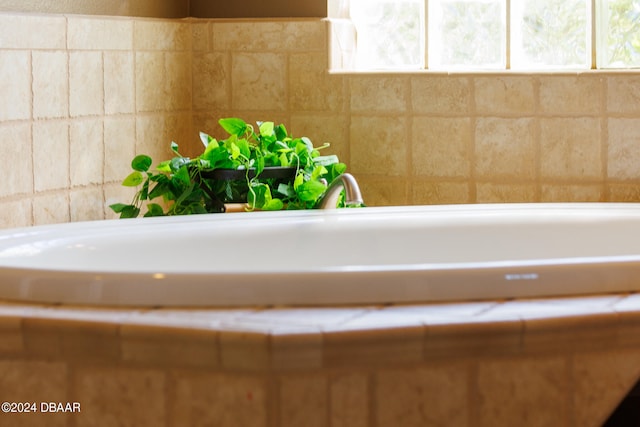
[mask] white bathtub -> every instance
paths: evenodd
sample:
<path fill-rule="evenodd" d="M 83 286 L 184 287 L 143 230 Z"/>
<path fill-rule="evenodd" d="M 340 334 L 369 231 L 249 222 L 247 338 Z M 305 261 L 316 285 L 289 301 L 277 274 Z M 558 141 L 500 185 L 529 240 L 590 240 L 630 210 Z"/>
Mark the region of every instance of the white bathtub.
<path fill-rule="evenodd" d="M 162 306 L 229 306 L 357 304 L 494 299 L 640 291 L 640 204 L 506 204 L 375 208 L 317 211 L 262 212 L 88 222 L 5 230 L 0 233 L 0 298 L 21 301 L 98 305 Z"/>

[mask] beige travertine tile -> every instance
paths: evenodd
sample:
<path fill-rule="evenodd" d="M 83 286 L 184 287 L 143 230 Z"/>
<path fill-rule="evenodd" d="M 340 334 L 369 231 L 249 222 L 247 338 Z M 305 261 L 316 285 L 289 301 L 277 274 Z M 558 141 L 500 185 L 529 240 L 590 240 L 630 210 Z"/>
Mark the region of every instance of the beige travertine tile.
<path fill-rule="evenodd" d="M 349 131 L 348 120 L 346 116 L 342 114 L 328 114 L 330 115 L 311 113 L 297 113 L 291 115 L 290 123 L 285 125 L 290 133 L 296 136 L 306 136 L 313 141 L 315 147 L 321 146 L 325 143 L 330 143 L 329 147 L 321 151 L 321 154 L 334 154 L 338 156 L 340 161 L 349 165 L 350 163 L 349 148 Z"/>
<path fill-rule="evenodd" d="M 104 182 L 116 182 L 120 183 L 132 170 L 130 164 L 135 155 L 136 136 L 135 119 L 133 115 L 129 116 L 105 117 L 104 122 Z"/>
<path fill-rule="evenodd" d="M 214 50 L 219 51 L 223 50 L 236 51 L 254 51 L 258 52 L 265 51 L 281 52 L 302 51 L 316 51 L 326 49 L 327 39 L 326 30 L 326 23 L 321 20 L 281 21 L 273 22 L 256 20 L 254 21 L 219 22 L 212 22 L 213 42 Z"/>
<path fill-rule="evenodd" d="M 230 107 L 230 80 L 231 76 L 230 63 L 230 56 L 223 53 L 195 53 L 193 59 L 193 108 L 196 110 L 210 110 L 218 108 L 226 109 Z"/>
<path fill-rule="evenodd" d="M 565 358 L 561 356 L 548 357 L 479 360 L 477 371 L 477 396 L 474 400 L 478 417 L 475 425 L 491 427 L 520 425 L 525 424 L 532 427 L 560 426 L 567 425 L 569 392 L 567 365 Z"/>
<path fill-rule="evenodd" d="M 22 329 L 22 318 L 18 315 L 1 313 L 0 318 L 0 353 L 4 356 L 9 356 L 19 354 L 24 351 L 24 343 Z"/>
<path fill-rule="evenodd" d="M 531 184 L 510 184 L 488 183 L 478 183 L 476 186 L 476 203 L 526 203 L 538 201 L 536 186 Z"/>
<path fill-rule="evenodd" d="M 213 330 L 199 329 L 184 327 L 169 327 L 151 326 L 139 324 L 124 324 L 120 328 L 122 360 L 129 362 L 136 362 L 151 366 L 194 367 L 205 369 L 218 368 L 220 363 L 220 358 L 217 340 L 217 332 Z"/>
<path fill-rule="evenodd" d="M 164 110 L 170 111 L 175 110 L 184 110 L 191 113 L 192 105 L 192 72 L 191 53 L 179 52 L 169 52 L 165 54 L 165 74 L 164 78 L 167 96 L 164 102 Z"/>
<path fill-rule="evenodd" d="M 31 130 L 28 123 L 15 123 L 13 124 L 0 124 L 0 150 L 2 150 L 4 162 L 5 162 L 3 183 L 0 187 L 0 197 L 32 193 L 33 189 L 33 174 L 32 153 L 30 141 L 31 139 Z"/>
<path fill-rule="evenodd" d="M 36 192 L 55 189 L 69 188 L 69 124 L 65 121 L 50 120 L 48 121 L 37 121 L 33 123 L 32 131 L 33 137 L 33 162 L 35 166 L 34 175 L 34 186 Z"/>
<path fill-rule="evenodd" d="M 191 29 L 189 21 L 149 20 L 141 20 L 134 20 L 133 38 L 134 42 L 134 48 L 139 51 L 144 50 L 170 51 L 174 50 L 181 51 L 190 50 L 192 45 L 191 38 Z"/>
<path fill-rule="evenodd" d="M 102 52 L 88 51 L 73 51 L 69 53 L 69 102 L 70 114 L 72 117 L 93 115 L 102 115 L 104 112 L 104 78 L 103 59 Z"/>
<path fill-rule="evenodd" d="M 412 191 L 411 194 L 411 202 L 416 205 L 431 204 L 465 204 L 471 202 L 469 184 L 464 182 L 434 182 L 413 180 L 411 184 Z"/>
<path fill-rule="evenodd" d="M 289 327 L 319 327 L 340 325 L 353 319 L 358 318 L 369 311 L 369 308 L 350 308 L 324 307 L 316 308 L 310 307 L 308 308 L 286 308 L 280 309 L 276 308 L 272 309 L 256 311 L 244 314 L 238 317 L 237 320 L 247 324 L 251 323 L 265 325 L 269 325 Z"/>
<path fill-rule="evenodd" d="M 319 375 L 315 376 L 309 375 L 302 375 L 298 376 L 290 376 L 282 377 L 279 382 L 280 412 L 280 417 L 278 425 L 285 427 L 294 427 L 303 425 L 309 427 L 323 427 L 327 425 L 329 413 L 328 400 L 328 381 L 326 377 Z"/>
<path fill-rule="evenodd" d="M 66 364 L 62 363 L 45 361 L 12 360 L 0 360 L 0 388 L 6 396 L 3 400 L 14 402 L 35 402 L 39 412 L 40 408 L 40 402 L 66 402 L 72 400 L 67 382 L 68 368 Z M 2 414 L 2 425 L 19 427 L 26 426 L 45 425 L 55 427 L 63 427 L 68 425 L 69 419 L 76 414 L 56 414 L 40 413 L 24 413 Z"/>
<path fill-rule="evenodd" d="M 168 415 L 168 409 L 165 405 L 166 377 L 162 371 L 141 368 L 129 369 L 113 366 L 93 366 L 75 368 L 73 378 L 73 389 L 82 406 L 82 412 L 74 415 L 74 419 L 78 425 L 89 426 L 119 426 L 126 419 L 126 425 L 145 426 L 153 426 L 164 425 Z"/>
<path fill-rule="evenodd" d="M 640 352 L 636 350 L 612 351 L 587 353 L 575 353 L 573 363 L 573 401 L 575 425 L 590 427 L 602 426 L 609 416 L 637 381 L 640 374 Z"/>
<path fill-rule="evenodd" d="M 33 198 L 33 213 L 35 226 L 36 225 L 61 223 L 70 222 L 69 202 L 69 198 L 66 193 L 60 194 L 56 192 L 54 193 L 46 193 L 38 195 Z"/>
<path fill-rule="evenodd" d="M 357 373 L 343 373 L 329 377 L 330 410 L 330 425 L 333 427 L 369 427 L 369 379 L 367 374 Z"/>
<path fill-rule="evenodd" d="M 424 321 L 426 325 L 425 356 L 426 360 L 445 360 L 458 357 L 466 357 L 471 353 L 475 357 L 493 355 L 512 355 L 520 353 L 523 333 L 523 323 L 517 316 L 509 314 L 492 314 L 490 310 L 488 314 L 480 313 L 473 316 L 451 316 L 431 315 L 425 316 Z"/>
<path fill-rule="evenodd" d="M 131 52 L 116 52 L 106 51 L 104 55 L 105 114 L 125 114 L 135 112 L 135 77 L 134 54 Z"/>
<path fill-rule="evenodd" d="M 419 77 L 413 77 L 411 80 L 411 92 L 413 112 L 419 114 L 457 114 L 464 115 L 469 114 L 471 102 L 471 86 L 470 79 L 465 77 L 424 75 Z"/>
<path fill-rule="evenodd" d="M 30 317 L 23 320 L 24 339 L 26 351 L 32 356 L 46 358 L 63 358 L 67 360 L 114 362 L 120 359 L 120 347 L 117 324 L 101 322 L 59 318 L 35 317 Z"/>
<path fill-rule="evenodd" d="M 100 17 L 91 17 L 69 16 L 68 23 L 67 45 L 69 49 L 78 50 L 133 50 L 133 32 L 134 20 L 130 19 L 107 19 Z"/>
<path fill-rule="evenodd" d="M 211 27 L 212 25 L 210 21 L 204 20 L 195 20 L 190 22 L 190 26 L 192 35 L 193 51 L 196 52 L 205 52 L 211 50 L 212 44 Z"/>
<path fill-rule="evenodd" d="M 84 120 L 75 120 L 70 123 L 70 178 L 72 186 L 82 186 L 92 184 L 99 184 L 103 182 L 104 149 L 103 138 L 103 123 L 102 119 L 88 119 Z"/>
<path fill-rule="evenodd" d="M 580 179 L 586 178 L 595 179 L 603 179 L 603 174 L 600 118 L 560 118 L 552 119 L 542 118 L 540 122 L 541 130 L 540 138 L 541 142 L 541 178 Z"/>
<path fill-rule="evenodd" d="M 492 77 L 478 77 L 474 78 L 476 113 L 482 115 L 502 114 L 513 115 L 531 115 L 536 109 L 536 103 L 534 87 L 534 78 L 530 76 L 494 76 Z"/>
<path fill-rule="evenodd" d="M 465 426 L 470 425 L 469 400 L 469 366 L 463 363 L 453 362 L 433 364 L 416 369 L 396 370 L 387 370 L 376 373 L 375 392 L 377 425 L 381 427 L 404 426 L 408 427 L 429 426 Z"/>
<path fill-rule="evenodd" d="M 3 101 L 0 105 L 0 121 L 30 119 L 31 115 L 31 64 L 30 53 L 27 51 L 22 51 L 0 50 L 0 91 L 3 95 Z"/>
<path fill-rule="evenodd" d="M 469 177 L 472 152 L 472 130 L 470 118 L 442 118 L 414 117 L 412 131 L 411 157 L 414 176 L 451 177 Z"/>
<path fill-rule="evenodd" d="M 62 16 L 46 15 L 23 15 L 11 13 L 0 13 L 0 49 L 66 49 L 66 19 Z"/>
<path fill-rule="evenodd" d="M 396 179 L 370 178 L 355 174 L 360 186 L 364 200 L 366 206 L 390 206 L 407 205 L 410 199 L 408 179 L 400 178 Z"/>
<path fill-rule="evenodd" d="M 607 201 L 612 202 L 636 202 L 640 201 L 640 188 L 638 185 L 631 183 L 625 184 L 627 183 L 608 183 L 606 185 L 608 192 L 608 197 Z"/>
<path fill-rule="evenodd" d="M 307 111 L 334 112 L 342 111 L 344 103 L 344 80 L 342 76 L 331 75 L 327 73 L 327 58 L 324 52 L 301 53 L 291 54 L 289 61 L 289 80 L 288 84 L 290 108 L 297 112 Z"/>
<path fill-rule="evenodd" d="M 230 370 L 247 371 L 263 371 L 269 368 L 270 364 L 269 335 L 267 332 L 261 332 L 242 330 L 233 330 L 229 328 L 219 331 L 219 342 L 222 367 Z"/>
<path fill-rule="evenodd" d="M 406 322 L 399 324 L 385 324 L 381 320 L 372 319 L 371 322 L 349 322 L 344 327 L 324 328 L 323 340 L 324 344 L 324 366 L 328 368 L 338 368 L 370 366 L 391 366 L 423 361 L 425 329 L 418 321 Z"/>
<path fill-rule="evenodd" d="M 273 329 L 270 335 L 270 344 L 271 368 L 276 371 L 309 370 L 319 369 L 323 367 L 323 338 L 319 328 L 298 327 L 279 327 Z"/>
<path fill-rule="evenodd" d="M 408 77 L 383 77 L 362 75 L 347 80 L 350 90 L 350 110 L 354 113 L 378 113 L 382 112 L 393 113 L 402 113 L 407 111 L 409 100 L 409 94 L 410 86 Z"/>
<path fill-rule="evenodd" d="M 478 176 L 484 178 L 512 178 L 533 180 L 537 175 L 536 164 L 537 151 L 534 130 L 535 123 L 533 119 L 525 118 L 510 119 L 498 118 L 479 118 L 476 123 L 475 136 L 475 151 L 476 161 L 475 168 Z"/>
<path fill-rule="evenodd" d="M 408 170 L 407 145 L 409 124 L 407 119 L 384 116 L 352 116 L 350 130 L 350 169 L 355 174 L 360 174 L 380 175 L 388 177 L 407 175 Z"/>
<path fill-rule="evenodd" d="M 595 202 L 604 201 L 604 186 L 600 185 L 578 185 L 556 184 L 545 184 L 541 186 L 541 202 Z"/>
<path fill-rule="evenodd" d="M 597 114 L 601 112 L 603 104 L 604 83 L 605 79 L 596 75 L 594 76 L 578 75 L 580 76 L 543 76 L 539 77 L 540 85 L 540 110 L 546 113 L 562 115 L 563 114 Z"/>
<path fill-rule="evenodd" d="M 138 112 L 159 111 L 164 109 L 167 96 L 167 86 L 165 80 L 165 56 L 163 52 L 136 52 L 135 59 L 135 64 L 136 108 Z"/>
<path fill-rule="evenodd" d="M 640 138 L 640 119 L 609 118 L 608 123 L 608 158 L 607 173 L 609 178 L 624 179 L 637 179 L 640 175 L 640 150 L 638 150 L 638 141 Z"/>
<path fill-rule="evenodd" d="M 91 187 L 71 189 L 70 194 L 70 207 L 71 221 L 83 221 L 100 220 L 104 219 L 104 213 L 105 209 L 104 204 L 104 194 L 100 186 L 91 186 Z"/>
<path fill-rule="evenodd" d="M 258 377 L 203 373 L 189 373 L 175 372 L 171 377 L 174 388 L 168 409 L 172 425 L 187 425 L 195 427 L 214 425 L 222 427 L 248 426 L 267 427 L 267 395 L 268 391 L 266 382 Z"/>
<path fill-rule="evenodd" d="M 69 113 L 69 91 L 68 54 L 63 51 L 33 51 L 32 56 L 33 83 L 33 114 L 35 119 L 44 118 L 61 118 L 68 117 Z"/>
<path fill-rule="evenodd" d="M 232 109 L 249 110 L 266 110 L 281 111 L 287 109 L 286 88 L 287 84 L 286 77 L 287 59 L 286 55 L 279 53 L 234 53 L 232 57 L 232 65 L 231 72 L 233 76 L 232 83 Z"/>
<path fill-rule="evenodd" d="M 32 218 L 32 203 L 30 199 L 26 198 L 18 201 L 2 201 L 3 209 L 0 210 L 0 228 L 23 227 L 33 225 Z"/>
<path fill-rule="evenodd" d="M 636 113 L 640 112 L 640 77 L 632 75 L 621 75 L 619 76 L 611 76 L 607 77 L 607 111 L 611 113 Z"/>

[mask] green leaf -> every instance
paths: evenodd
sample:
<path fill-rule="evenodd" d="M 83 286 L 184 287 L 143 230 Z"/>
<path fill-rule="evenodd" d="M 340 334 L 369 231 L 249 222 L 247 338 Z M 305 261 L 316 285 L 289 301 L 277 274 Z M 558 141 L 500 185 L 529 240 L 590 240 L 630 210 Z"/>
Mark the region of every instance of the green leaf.
<path fill-rule="evenodd" d="M 208 147 L 211 142 L 216 141 L 215 138 L 214 138 L 207 134 L 203 132 L 200 132 L 199 134 L 201 141 L 205 147 L 205 148 Z"/>
<path fill-rule="evenodd" d="M 144 182 L 144 178 L 143 174 L 139 171 L 134 171 L 126 177 L 122 183 L 123 186 L 131 187 L 135 187 L 143 183 Z"/>
<path fill-rule="evenodd" d="M 232 142 L 230 148 L 231 154 L 231 158 L 235 160 L 236 159 L 240 156 L 241 152 L 240 149 L 237 144 L 233 143 Z"/>
<path fill-rule="evenodd" d="M 120 214 L 120 218 L 122 219 L 129 218 L 133 218 L 137 217 L 140 212 L 140 209 L 133 205 L 126 205 L 121 209 Z"/>
<path fill-rule="evenodd" d="M 164 213 L 163 209 L 160 205 L 153 203 L 149 203 L 147 206 L 148 212 L 143 216 L 148 217 L 164 216 Z"/>
<path fill-rule="evenodd" d="M 261 136 L 272 136 L 274 133 L 274 123 L 272 122 L 263 122 L 259 124 L 259 131 Z"/>
<path fill-rule="evenodd" d="M 313 161 L 316 164 L 326 166 L 339 163 L 339 158 L 335 155 L 327 155 L 325 156 L 319 156 L 314 158 Z"/>
<path fill-rule="evenodd" d="M 126 208 L 133 205 L 124 204 L 120 203 L 116 203 L 108 206 L 116 213 L 120 213 Z"/>
<path fill-rule="evenodd" d="M 171 144 L 171 150 L 176 154 L 179 156 L 180 156 L 179 150 L 178 152 L 179 147 L 177 143 L 172 141 Z"/>
<path fill-rule="evenodd" d="M 167 160 L 160 163 L 156 168 L 156 170 L 163 172 L 167 172 L 167 173 L 171 172 L 171 160 Z"/>
<path fill-rule="evenodd" d="M 191 181 L 188 169 L 186 165 L 183 165 L 174 176 L 174 179 L 178 180 L 180 182 L 185 185 L 189 185 Z"/>
<path fill-rule="evenodd" d="M 308 202 L 312 202 L 318 200 L 321 195 L 325 192 L 326 188 L 324 184 L 319 181 L 315 180 L 304 182 L 304 183 L 296 188 L 296 191 L 300 200 Z"/>
<path fill-rule="evenodd" d="M 247 124 L 242 119 L 236 118 L 225 118 L 219 120 L 219 123 L 224 130 L 231 135 L 242 136 L 246 133 L 247 129 Z"/>
<path fill-rule="evenodd" d="M 131 167 L 136 171 L 144 172 L 148 171 L 152 163 L 152 159 L 148 156 L 143 154 L 135 156 L 131 163 Z"/>
<path fill-rule="evenodd" d="M 283 124 L 281 124 L 275 128 L 275 133 L 278 140 L 282 141 L 288 137 L 288 133 L 287 130 Z"/>

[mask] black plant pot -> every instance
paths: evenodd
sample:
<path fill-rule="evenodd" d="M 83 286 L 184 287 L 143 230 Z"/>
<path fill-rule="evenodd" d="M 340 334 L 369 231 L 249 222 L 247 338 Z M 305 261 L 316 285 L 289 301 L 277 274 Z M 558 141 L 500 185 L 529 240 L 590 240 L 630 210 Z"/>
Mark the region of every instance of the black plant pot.
<path fill-rule="evenodd" d="M 207 206 L 207 210 L 211 212 L 226 212 L 225 204 L 247 204 L 247 199 L 248 189 L 247 180 L 256 178 L 256 169 L 245 170 L 229 169 L 213 169 L 215 170 L 203 171 L 199 174 L 200 179 L 198 183 L 201 189 L 210 197 L 211 201 Z M 291 184 L 295 178 L 297 170 L 295 167 L 265 167 L 262 172 L 258 175 L 258 179 L 266 181 L 272 188 L 276 188 L 281 184 Z"/>

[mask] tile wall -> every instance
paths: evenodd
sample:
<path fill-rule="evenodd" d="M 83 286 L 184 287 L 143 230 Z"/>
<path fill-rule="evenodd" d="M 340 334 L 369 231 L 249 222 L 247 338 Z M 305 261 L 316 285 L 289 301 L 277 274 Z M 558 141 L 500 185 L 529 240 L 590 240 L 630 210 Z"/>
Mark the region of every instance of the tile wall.
<path fill-rule="evenodd" d="M 0 186 L 0 227 L 8 227 L 107 218 L 113 216 L 105 205 L 118 201 L 130 201 L 132 194 L 118 184 L 130 171 L 129 163 L 136 153 L 145 152 L 157 157 L 166 156 L 172 139 L 186 139 L 191 130 L 191 28 L 188 22 L 180 21 L 50 15 L 18 15 L 0 13 L 0 92 L 4 101 L 0 104 L 0 146 L 4 160 L 4 185 Z"/>
<path fill-rule="evenodd" d="M 295 134 L 308 136 L 317 143 L 327 141 L 360 181 L 368 205 L 506 202 L 578 201 L 640 201 L 640 74 L 634 72 L 528 73 L 431 73 L 357 74 L 347 72 L 353 36 L 348 24 L 317 19 L 221 20 L 164 20 L 73 16 L 0 14 L 0 90 L 6 101 L 0 105 L 0 144 L 6 159 L 5 184 L 0 190 L 0 227 L 28 225 L 114 217 L 105 204 L 129 199 L 131 193 L 118 186 L 134 153 L 146 152 L 158 159 L 166 157 L 172 139 L 181 144 L 186 155 L 199 151 L 198 130 L 221 136 L 215 121 L 222 116 L 282 122 Z"/>

